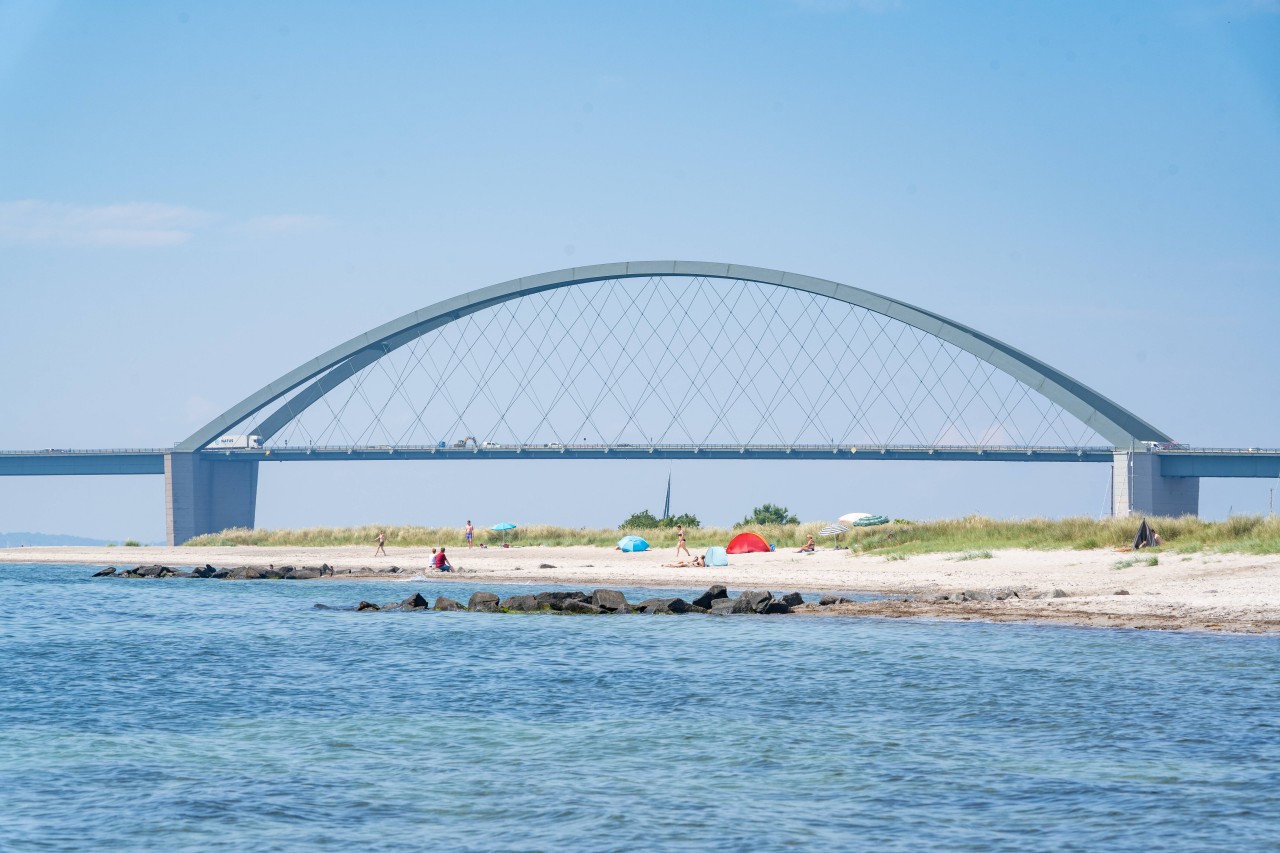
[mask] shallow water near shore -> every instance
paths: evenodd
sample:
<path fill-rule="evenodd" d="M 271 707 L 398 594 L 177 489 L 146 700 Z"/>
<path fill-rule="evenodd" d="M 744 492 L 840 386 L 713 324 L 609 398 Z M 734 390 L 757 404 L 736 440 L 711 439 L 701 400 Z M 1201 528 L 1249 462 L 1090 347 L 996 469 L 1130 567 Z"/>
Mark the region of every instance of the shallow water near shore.
<path fill-rule="evenodd" d="M 851 848 L 890 850 L 1260 850 L 1280 844 L 1280 639 L 1016 625 L 842 618 L 385 613 L 316 610 L 311 606 L 397 601 L 414 591 L 464 600 L 475 589 L 458 583 L 354 581 L 295 582 L 91 579 L 92 566 L 0 565 L 0 836 L 6 849 L 256 850 L 372 849 L 547 850 Z M 501 595 L 530 587 L 483 585 Z M 627 590 L 633 601 L 656 591 Z"/>

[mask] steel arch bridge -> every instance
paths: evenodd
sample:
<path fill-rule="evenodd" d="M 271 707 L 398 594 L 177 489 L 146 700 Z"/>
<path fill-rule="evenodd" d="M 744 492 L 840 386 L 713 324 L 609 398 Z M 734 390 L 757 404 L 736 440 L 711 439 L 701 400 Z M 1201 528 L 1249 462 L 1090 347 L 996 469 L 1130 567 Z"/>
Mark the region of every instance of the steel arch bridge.
<path fill-rule="evenodd" d="M 168 450 L 0 453 L 0 474 L 165 473 L 168 539 L 176 545 L 198 534 L 254 525 L 258 467 L 263 462 L 371 459 L 760 459 L 1056 461 L 1113 462 L 1113 512 L 1173 515 L 1197 512 L 1200 476 L 1275 476 L 1280 473 L 1280 451 L 1195 451 L 1173 444 L 1168 434 L 1063 372 L 981 331 L 881 294 L 822 279 L 756 267 L 688 261 L 645 261 L 581 267 L 507 281 L 447 299 L 376 327 L 308 361 L 250 395 Z"/>

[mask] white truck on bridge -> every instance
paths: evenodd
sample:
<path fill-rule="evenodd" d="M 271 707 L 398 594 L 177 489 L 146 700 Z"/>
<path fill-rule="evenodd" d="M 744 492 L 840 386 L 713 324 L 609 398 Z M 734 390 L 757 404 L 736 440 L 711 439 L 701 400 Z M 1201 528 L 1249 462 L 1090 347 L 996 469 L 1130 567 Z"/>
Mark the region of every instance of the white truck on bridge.
<path fill-rule="evenodd" d="M 209 449 L 259 449 L 263 447 L 263 438 L 258 435 L 224 435 L 208 445 Z"/>

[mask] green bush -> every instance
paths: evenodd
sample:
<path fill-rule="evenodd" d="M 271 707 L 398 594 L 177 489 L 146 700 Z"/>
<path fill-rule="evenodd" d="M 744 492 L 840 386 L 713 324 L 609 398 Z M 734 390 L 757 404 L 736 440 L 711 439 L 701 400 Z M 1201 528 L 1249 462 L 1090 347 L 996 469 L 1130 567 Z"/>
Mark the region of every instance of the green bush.
<path fill-rule="evenodd" d="M 796 525 L 800 523 L 798 517 L 788 512 L 787 508 L 767 503 L 757 507 L 741 522 L 734 527 L 742 527 L 768 525 Z"/>
<path fill-rule="evenodd" d="M 138 541 L 133 539 L 128 539 L 122 544 L 126 547 L 140 547 L 141 543 Z"/>
<path fill-rule="evenodd" d="M 632 515 L 619 526 L 618 530 L 653 529 L 671 529 L 679 525 L 691 529 L 696 529 L 701 526 L 699 520 L 695 515 L 687 513 L 665 519 L 657 519 L 649 510 L 643 510 Z"/>

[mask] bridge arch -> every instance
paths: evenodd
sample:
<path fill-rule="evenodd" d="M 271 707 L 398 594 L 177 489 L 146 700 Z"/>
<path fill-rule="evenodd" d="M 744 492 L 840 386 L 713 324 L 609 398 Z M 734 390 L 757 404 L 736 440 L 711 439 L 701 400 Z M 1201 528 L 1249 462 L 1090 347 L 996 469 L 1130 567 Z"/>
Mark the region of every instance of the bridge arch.
<path fill-rule="evenodd" d="M 264 416 L 252 431 L 269 439 L 332 390 L 391 353 L 433 331 L 490 308 L 541 293 L 598 282 L 644 278 L 679 279 L 723 279 L 776 287 L 826 298 L 897 321 L 966 352 L 1058 406 L 1117 448 L 1129 448 L 1141 441 L 1166 442 L 1170 437 L 1108 398 L 1049 365 L 989 335 L 929 311 L 877 293 L 823 279 L 763 268 L 717 263 L 681 261 L 640 261 L 580 267 L 511 280 L 447 299 L 378 326 L 314 358 L 268 384 L 208 423 L 174 448 L 181 453 L 199 451 L 249 419 Z"/>

